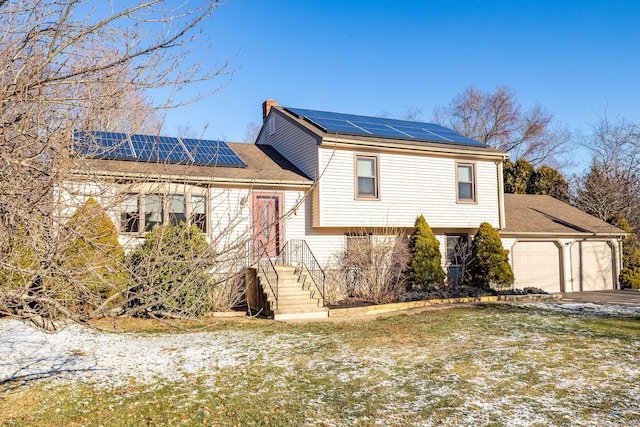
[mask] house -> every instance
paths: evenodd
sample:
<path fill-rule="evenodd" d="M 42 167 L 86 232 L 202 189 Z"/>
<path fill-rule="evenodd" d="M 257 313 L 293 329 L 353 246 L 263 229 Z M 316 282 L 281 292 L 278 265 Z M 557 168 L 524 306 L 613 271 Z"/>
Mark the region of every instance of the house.
<path fill-rule="evenodd" d="M 127 246 L 139 241 L 157 222 L 193 221 L 221 251 L 245 245 L 251 263 L 256 258 L 271 260 L 290 258 L 295 243 L 299 255 L 301 242 L 315 266 L 308 272 L 331 269 L 337 256 L 356 242 L 398 229 L 409 235 L 419 214 L 424 215 L 441 244 L 443 266 L 453 278 L 460 267 L 460 247 L 465 247 L 482 222 L 489 222 L 500 234 L 516 275 L 516 287 L 536 286 L 554 292 L 617 288 L 617 277 L 621 267 L 621 245 L 622 231 L 548 196 L 504 195 L 502 169 L 507 154 L 434 124 L 283 107 L 270 99 L 263 104 L 263 125 L 254 145 L 178 138 L 154 138 L 137 135 L 90 133 L 99 150 L 79 149 L 80 153 L 91 157 L 87 170 L 76 170 L 76 179 L 60 191 L 61 198 L 81 200 L 92 195 L 108 208 L 121 231 L 121 242 Z M 107 188 L 98 188 L 94 178 L 99 177 Z M 82 184 L 82 177 L 92 177 Z"/>
<path fill-rule="evenodd" d="M 533 286 L 552 292 L 615 289 L 621 265 L 621 245 L 622 231 L 567 204 L 547 196 L 503 194 L 502 166 L 506 154 L 433 125 L 402 121 L 279 107 L 268 100 L 265 104 L 265 123 L 255 144 L 273 146 L 316 182 L 308 207 L 312 210 L 304 238 L 324 262 L 328 263 L 332 252 L 357 236 L 354 231 L 375 233 L 376 227 L 389 226 L 411 229 L 417 216 L 423 214 L 440 242 L 444 266 L 450 272 L 455 270 L 458 257 L 456 249 L 476 232 L 480 223 L 486 221 L 499 231 L 505 248 L 509 253 L 518 288 Z"/>

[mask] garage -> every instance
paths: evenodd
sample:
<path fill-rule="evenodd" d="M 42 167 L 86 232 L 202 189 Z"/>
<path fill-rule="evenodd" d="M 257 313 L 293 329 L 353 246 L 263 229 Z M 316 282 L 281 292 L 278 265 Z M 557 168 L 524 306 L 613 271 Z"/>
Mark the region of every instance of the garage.
<path fill-rule="evenodd" d="M 587 291 L 608 290 L 615 289 L 615 283 L 612 260 L 612 249 L 606 241 L 580 240 L 574 242 L 571 248 L 573 291 Z"/>
<path fill-rule="evenodd" d="M 520 289 L 528 287 L 536 287 L 548 292 L 562 292 L 561 279 L 561 263 L 560 248 L 552 241 L 519 241 L 512 247 L 512 259 L 515 278 L 515 287 Z"/>
<path fill-rule="evenodd" d="M 626 236 L 625 232 L 568 204 L 547 195 L 504 194 L 505 216 L 505 225 L 499 232 L 505 248 L 511 250 L 511 259 L 515 277 L 515 287 L 522 288 L 528 286 L 538 287 L 550 292 L 573 292 L 618 289 L 618 275 L 621 267 L 622 239 Z"/>

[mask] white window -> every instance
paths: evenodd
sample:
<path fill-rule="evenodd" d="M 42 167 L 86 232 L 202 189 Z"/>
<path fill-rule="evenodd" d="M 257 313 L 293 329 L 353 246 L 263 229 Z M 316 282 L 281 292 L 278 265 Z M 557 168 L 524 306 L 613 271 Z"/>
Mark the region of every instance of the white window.
<path fill-rule="evenodd" d="M 345 235 L 345 251 L 348 260 L 358 264 L 365 260 L 370 261 L 372 248 L 371 234 L 349 233 Z"/>
<path fill-rule="evenodd" d="M 169 224 L 173 225 L 177 225 L 181 223 L 186 223 L 186 215 L 185 196 L 181 194 L 171 194 L 167 196 L 167 202 L 168 220 Z"/>
<path fill-rule="evenodd" d="M 475 176 L 475 168 L 473 163 L 457 163 L 457 198 L 458 202 L 476 202 Z"/>
<path fill-rule="evenodd" d="M 446 261 L 447 265 L 456 265 L 456 266 L 465 264 L 465 262 L 469 254 L 469 239 L 467 234 L 446 234 Z"/>
<path fill-rule="evenodd" d="M 157 226 L 163 223 L 164 212 L 163 207 L 162 199 L 161 195 L 157 194 L 148 194 L 144 196 L 144 231 L 147 232 L 153 230 Z"/>
<path fill-rule="evenodd" d="M 159 225 L 164 224 L 176 225 L 183 223 L 190 225 L 195 225 L 203 232 L 207 231 L 206 197 L 202 195 L 176 194 L 126 194 L 120 206 L 120 231 L 126 233 L 132 233 L 149 232 Z M 190 200 L 190 204 L 186 204 L 187 200 Z"/>
<path fill-rule="evenodd" d="M 133 233 L 139 232 L 139 224 L 140 220 L 139 213 L 139 201 L 138 194 L 127 194 L 122 201 L 120 207 L 121 208 L 120 213 L 121 230 L 124 232 Z"/>
<path fill-rule="evenodd" d="M 378 199 L 378 167 L 377 163 L 378 158 L 375 156 L 356 156 L 356 198 Z"/>
<path fill-rule="evenodd" d="M 205 196 L 199 195 L 191 195 L 191 224 L 196 225 L 201 231 L 206 233 L 207 229 Z"/>

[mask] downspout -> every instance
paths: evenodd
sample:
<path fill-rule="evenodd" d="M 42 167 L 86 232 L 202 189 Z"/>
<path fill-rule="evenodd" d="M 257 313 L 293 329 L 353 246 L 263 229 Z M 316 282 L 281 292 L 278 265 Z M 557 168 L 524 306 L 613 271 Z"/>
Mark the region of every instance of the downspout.
<path fill-rule="evenodd" d="M 496 162 L 497 168 L 498 193 L 499 225 L 499 229 L 502 229 L 506 227 L 505 215 L 504 198 L 503 168 L 503 163 L 506 157 L 504 157 L 498 162 Z"/>
<path fill-rule="evenodd" d="M 620 290 L 620 275 L 624 267 L 624 261 L 623 244 L 622 246 L 623 241 L 623 237 L 617 237 L 617 246 L 616 263 L 618 268 L 616 272 L 614 272 L 615 276 L 614 275 L 615 285 L 615 289 Z"/>

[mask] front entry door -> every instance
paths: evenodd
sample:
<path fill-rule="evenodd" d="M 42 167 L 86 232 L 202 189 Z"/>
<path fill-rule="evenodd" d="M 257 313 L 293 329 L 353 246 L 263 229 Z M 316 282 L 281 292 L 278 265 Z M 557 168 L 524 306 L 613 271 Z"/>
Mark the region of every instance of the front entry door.
<path fill-rule="evenodd" d="M 258 251 L 258 255 L 262 257 L 261 247 L 266 248 L 267 254 L 271 259 L 279 256 L 281 247 L 281 227 L 280 223 L 281 211 L 281 195 L 276 193 L 254 193 L 253 198 L 253 221 L 254 243 L 254 249 Z"/>

